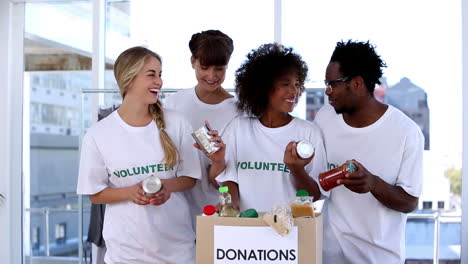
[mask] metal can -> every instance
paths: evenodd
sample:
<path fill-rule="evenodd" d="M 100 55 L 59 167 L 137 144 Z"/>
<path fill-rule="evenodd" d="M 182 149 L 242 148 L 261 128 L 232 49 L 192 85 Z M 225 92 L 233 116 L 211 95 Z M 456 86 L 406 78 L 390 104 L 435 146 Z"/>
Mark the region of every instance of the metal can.
<path fill-rule="evenodd" d="M 161 180 L 153 175 L 151 175 L 143 181 L 142 185 L 142 189 L 145 191 L 145 195 L 147 198 L 151 198 L 162 188 L 162 184 Z"/>
<path fill-rule="evenodd" d="M 220 147 L 215 146 L 216 142 L 212 142 L 208 141 L 214 136 L 212 136 L 207 133 L 211 130 L 210 129 L 205 123 L 205 125 L 196 130 L 192 133 L 192 135 L 195 140 L 201 148 L 205 154 L 209 155 L 213 153 L 214 153 L 220 149 Z"/>
<path fill-rule="evenodd" d="M 296 150 L 298 155 L 301 159 L 307 159 L 311 157 L 314 153 L 315 150 L 314 147 L 311 142 L 310 142 L 306 140 L 302 140 L 298 142 L 296 146 Z"/>

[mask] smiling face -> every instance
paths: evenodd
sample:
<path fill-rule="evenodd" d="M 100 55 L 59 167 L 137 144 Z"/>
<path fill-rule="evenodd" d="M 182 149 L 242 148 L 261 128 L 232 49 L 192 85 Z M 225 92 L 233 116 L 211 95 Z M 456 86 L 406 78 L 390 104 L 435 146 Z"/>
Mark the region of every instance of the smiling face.
<path fill-rule="evenodd" d="M 294 108 L 298 98 L 300 94 L 300 91 L 297 75 L 295 72 L 290 72 L 292 73 L 285 74 L 273 81 L 273 88 L 269 97 L 269 102 L 267 107 L 267 111 L 277 112 L 282 113 L 287 113 L 292 112 Z"/>
<path fill-rule="evenodd" d="M 130 83 L 127 91 L 125 97 L 128 100 L 137 100 L 149 105 L 156 103 L 158 99 L 158 95 L 162 86 L 163 82 L 161 78 L 161 63 L 156 57 L 151 56 L 147 58 L 144 65 L 142 68 Z"/>
<path fill-rule="evenodd" d="M 198 82 L 197 87 L 202 90 L 207 92 L 211 92 L 215 91 L 220 88 L 225 79 L 227 65 L 211 65 L 209 66 L 201 65 L 199 59 L 194 59 L 193 56 L 191 60 L 192 64 L 192 67 L 195 71 L 196 78 Z"/>
<path fill-rule="evenodd" d="M 335 111 L 339 114 L 344 113 L 349 113 L 354 111 L 356 107 L 355 108 L 357 98 L 352 91 L 351 86 L 352 78 L 348 81 L 336 82 L 331 87 L 331 89 L 326 88 L 325 92 L 328 97 L 330 105 L 334 107 Z M 340 70 L 340 64 L 337 62 L 330 62 L 328 66 L 327 65 L 325 80 L 330 81 L 336 80 L 348 76 L 343 76 Z"/>

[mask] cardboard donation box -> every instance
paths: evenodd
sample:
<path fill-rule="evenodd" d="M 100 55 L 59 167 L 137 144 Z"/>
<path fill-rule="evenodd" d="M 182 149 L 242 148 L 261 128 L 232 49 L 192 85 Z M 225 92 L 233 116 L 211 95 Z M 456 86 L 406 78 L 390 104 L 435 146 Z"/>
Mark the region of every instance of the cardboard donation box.
<path fill-rule="evenodd" d="M 197 216 L 196 237 L 196 264 L 317 264 L 322 263 L 322 256 L 323 222 L 321 214 L 316 214 L 316 218 L 294 218 L 294 225 L 289 234 L 283 237 L 278 234 L 275 229 L 266 224 L 262 218 L 242 218 L 210 216 Z"/>

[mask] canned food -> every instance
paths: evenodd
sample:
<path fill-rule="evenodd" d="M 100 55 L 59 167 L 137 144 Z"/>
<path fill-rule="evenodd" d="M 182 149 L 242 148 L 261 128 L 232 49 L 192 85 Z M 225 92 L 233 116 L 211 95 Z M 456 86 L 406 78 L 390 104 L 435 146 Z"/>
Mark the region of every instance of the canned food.
<path fill-rule="evenodd" d="M 162 183 L 161 180 L 153 175 L 151 175 L 151 176 L 145 179 L 142 184 L 142 188 L 145 192 L 146 194 L 144 195 L 148 198 L 152 198 L 162 187 Z"/>
<path fill-rule="evenodd" d="M 214 145 L 217 143 L 208 141 L 214 136 L 207 134 L 211 130 L 210 129 L 205 123 L 205 125 L 196 130 L 192 133 L 192 135 L 195 140 L 201 148 L 205 154 L 209 155 L 219 150 L 221 148 Z"/>
<path fill-rule="evenodd" d="M 307 159 L 311 157 L 314 153 L 314 147 L 311 142 L 310 142 L 306 140 L 302 140 L 297 143 L 296 148 L 297 153 L 301 159 Z"/>

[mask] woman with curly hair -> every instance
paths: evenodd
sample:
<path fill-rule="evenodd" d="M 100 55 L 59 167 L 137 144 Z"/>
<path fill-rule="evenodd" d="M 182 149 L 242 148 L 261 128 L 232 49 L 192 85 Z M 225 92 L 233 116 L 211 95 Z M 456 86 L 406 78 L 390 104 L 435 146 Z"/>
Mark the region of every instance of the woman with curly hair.
<path fill-rule="evenodd" d="M 249 115 L 237 118 L 227 127 L 224 138 L 227 146 L 226 161 L 226 169 L 216 177 L 217 181 L 228 187 L 233 198 L 233 203 L 242 210 L 253 208 L 259 211 L 268 211 L 277 203 L 287 203 L 294 199 L 297 190 L 305 188 L 317 200 L 320 196 L 320 191 L 317 182 L 318 174 L 326 170 L 326 159 L 321 134 L 317 126 L 311 122 L 294 117 L 290 114 L 297 103 L 299 97 L 305 89 L 304 85 L 307 75 L 308 67 L 299 54 L 295 53 L 292 48 L 287 48 L 279 44 L 274 43 L 262 45 L 248 54 L 247 59 L 236 72 L 236 92 L 238 99 L 238 108 Z M 296 151 L 296 143 L 301 140 L 308 140 L 315 146 L 315 155 L 307 159 L 300 159 Z"/>

